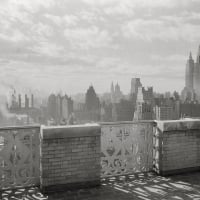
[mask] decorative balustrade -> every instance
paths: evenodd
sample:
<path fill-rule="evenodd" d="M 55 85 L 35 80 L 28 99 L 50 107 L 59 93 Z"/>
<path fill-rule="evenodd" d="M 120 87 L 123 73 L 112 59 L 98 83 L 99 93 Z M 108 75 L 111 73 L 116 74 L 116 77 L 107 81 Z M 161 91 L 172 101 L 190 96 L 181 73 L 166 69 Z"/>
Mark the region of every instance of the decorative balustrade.
<path fill-rule="evenodd" d="M 199 156 L 200 152 L 199 144 L 200 140 L 199 132 L 200 128 L 200 120 L 181 121 L 172 121 L 158 122 L 154 129 L 154 122 L 130 122 L 104 123 L 94 126 L 91 125 L 63 127 L 56 127 L 52 129 L 44 128 L 41 129 L 40 126 L 3 128 L 0 128 L 0 189 L 23 187 L 42 184 L 49 183 L 55 184 L 56 179 L 60 183 L 67 182 L 70 186 L 77 181 L 78 176 L 82 185 L 88 185 L 88 181 L 94 181 L 95 184 L 100 183 L 100 167 L 101 169 L 101 177 L 121 175 L 139 172 L 152 171 L 154 166 L 156 171 L 162 174 L 173 173 L 184 171 L 199 170 L 200 166 Z M 43 136 L 40 141 L 40 128 Z M 154 145 L 153 142 L 153 134 L 154 136 Z M 153 152 L 153 144 L 154 146 L 154 155 Z M 100 156 L 101 158 L 101 167 L 100 164 Z M 42 173 L 39 172 L 41 167 Z M 100 139 L 101 141 L 101 149 L 100 146 Z"/>
<path fill-rule="evenodd" d="M 23 127 L 1 128 L 0 131 L 0 189 L 9 188 L 15 188 L 19 186 L 39 185 L 39 160 L 40 162 L 39 154 L 39 150 L 40 140 L 39 142 L 40 127 L 38 126 L 30 127 Z"/>
<path fill-rule="evenodd" d="M 102 165 L 101 173 L 102 177 L 119 175 L 137 172 L 141 172 L 148 171 L 152 170 L 153 154 L 153 122 L 135 122 L 137 123 L 130 122 L 125 123 L 113 123 L 101 124 L 101 167 Z"/>
<path fill-rule="evenodd" d="M 101 177 L 121 175 L 131 173 L 148 171 L 152 170 L 153 152 L 152 154 L 153 144 L 153 122 L 124 122 L 120 123 L 101 123 Z M 6 188 L 26 187 L 27 186 L 40 184 L 40 163 L 41 159 L 40 150 L 40 143 L 44 144 L 44 138 L 40 141 L 40 126 L 34 126 L 30 127 L 0 128 L 0 190 Z M 98 154 L 97 150 L 100 152 L 99 146 L 95 146 L 97 143 L 84 146 L 84 148 L 88 147 L 88 151 L 92 151 L 88 154 L 95 162 L 100 158 L 93 157 L 92 153 Z M 81 144 L 78 147 L 71 152 L 74 155 L 76 151 L 80 152 L 79 158 L 85 158 L 82 156 Z M 51 165 L 53 166 L 57 160 L 47 158 Z M 83 130 L 79 128 L 80 136 L 83 134 Z M 52 146 L 48 146 L 50 152 L 52 153 Z M 71 127 L 71 131 L 74 133 L 75 127 Z M 51 137 L 58 137 L 55 131 L 55 135 L 51 135 Z M 70 156 L 67 152 L 64 157 Z M 69 167 L 67 161 L 65 167 Z M 61 126 L 56 129 L 60 130 Z M 74 138 L 74 134 L 70 135 Z"/>

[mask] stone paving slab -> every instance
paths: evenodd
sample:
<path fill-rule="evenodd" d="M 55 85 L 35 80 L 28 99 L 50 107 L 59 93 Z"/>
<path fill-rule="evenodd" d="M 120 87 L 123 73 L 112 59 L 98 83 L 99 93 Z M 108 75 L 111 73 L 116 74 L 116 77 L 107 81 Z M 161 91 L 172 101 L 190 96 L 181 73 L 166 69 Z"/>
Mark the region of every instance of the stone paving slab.
<path fill-rule="evenodd" d="M 200 172 L 195 172 L 197 173 L 192 173 L 173 176 L 165 177 L 158 176 L 153 173 L 141 173 L 130 175 L 102 179 L 102 184 L 100 187 L 84 189 L 61 192 L 47 195 L 43 195 L 37 187 L 25 188 L 27 189 L 8 190 L 1 193 L 1 199 L 4 200 L 62 200 L 131 200 L 135 199 L 142 200 L 189 200 L 200 200 Z"/>

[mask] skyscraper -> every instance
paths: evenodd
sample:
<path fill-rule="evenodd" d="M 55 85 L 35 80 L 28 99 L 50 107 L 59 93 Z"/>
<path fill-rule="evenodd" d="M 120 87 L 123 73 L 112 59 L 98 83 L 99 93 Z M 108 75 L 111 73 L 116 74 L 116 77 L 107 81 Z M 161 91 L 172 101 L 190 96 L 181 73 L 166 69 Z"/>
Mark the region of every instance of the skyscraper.
<path fill-rule="evenodd" d="M 132 78 L 131 81 L 131 94 L 136 94 L 137 96 L 138 88 L 141 87 L 142 87 L 142 85 L 140 81 L 140 78 Z"/>
<path fill-rule="evenodd" d="M 59 95 L 61 94 L 55 95 L 56 94 L 51 94 L 48 99 L 48 104 L 47 108 L 49 117 L 50 120 L 54 120 L 55 125 L 56 124 L 59 124 L 67 121 L 68 120 L 70 115 L 73 111 L 73 100 L 69 97 L 67 95 L 63 96 Z"/>
<path fill-rule="evenodd" d="M 153 89 L 152 87 L 148 87 L 147 90 L 143 87 L 138 87 L 137 97 L 136 102 L 136 108 L 134 114 L 134 120 L 149 120 L 153 119 Z"/>
<path fill-rule="evenodd" d="M 87 91 L 85 98 L 86 109 L 89 111 L 90 110 L 95 110 L 100 108 L 100 103 L 99 98 L 98 98 L 94 89 L 93 86 L 90 86 L 88 90 Z"/>
<path fill-rule="evenodd" d="M 111 89 L 110 93 L 111 97 L 111 102 L 113 103 L 115 100 L 114 92 L 115 94 L 114 85 L 112 81 L 111 85 Z"/>
<path fill-rule="evenodd" d="M 193 86 L 194 78 L 193 79 L 194 75 L 193 77 L 194 73 L 194 60 L 193 60 L 191 52 L 190 51 L 189 60 L 188 58 L 186 66 L 185 79 L 185 86 L 191 91 L 193 90 Z"/>
<path fill-rule="evenodd" d="M 85 112 L 84 116 L 85 115 L 84 119 L 86 120 L 93 121 L 99 121 L 100 119 L 100 101 L 93 87 L 94 86 L 90 86 L 86 93 L 85 98 L 85 105 L 86 109 Z"/>
<path fill-rule="evenodd" d="M 130 99 L 133 103 L 134 107 L 136 105 L 136 101 L 138 92 L 138 88 L 141 87 L 142 87 L 142 85 L 140 81 L 140 78 L 132 78 L 131 81 L 131 88 L 130 95 Z"/>
<path fill-rule="evenodd" d="M 183 90 L 181 95 L 184 102 L 187 101 L 192 101 L 196 100 L 200 101 L 200 45 L 197 54 L 196 62 L 195 63 L 193 59 L 190 51 L 189 59 L 188 59 L 186 64 L 185 79 L 185 86 Z"/>
<path fill-rule="evenodd" d="M 200 45 L 198 50 L 196 62 L 194 66 L 194 76 L 193 87 L 196 94 L 197 95 L 197 99 L 200 100 Z"/>
<path fill-rule="evenodd" d="M 48 114 L 49 118 L 53 118 L 55 121 L 56 117 L 56 108 L 57 110 L 56 105 L 56 95 L 55 94 L 51 94 L 48 99 L 48 107 L 47 105 Z"/>

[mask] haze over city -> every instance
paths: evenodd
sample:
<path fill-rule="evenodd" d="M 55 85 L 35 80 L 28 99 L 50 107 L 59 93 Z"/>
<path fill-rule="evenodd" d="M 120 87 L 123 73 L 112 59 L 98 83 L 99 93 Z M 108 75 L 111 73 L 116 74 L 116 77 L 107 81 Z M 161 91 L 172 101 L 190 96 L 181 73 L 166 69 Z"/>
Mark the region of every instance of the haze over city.
<path fill-rule="evenodd" d="M 0 0 L 0 163 L 0 200 L 24 199 L 29 200 L 64 200 L 68 199 L 95 200 L 142 200 L 174 199 L 185 200 L 200 199 L 200 0 Z"/>
<path fill-rule="evenodd" d="M 93 84 L 97 93 L 102 93 L 110 90 L 111 81 L 118 81 L 124 94 L 130 92 L 130 82 L 132 77 L 141 77 L 143 81 L 143 85 L 153 86 L 155 91 L 159 92 L 172 91 L 176 90 L 181 91 L 184 86 L 185 64 L 189 54 L 191 50 L 195 58 L 200 40 L 200 13 L 199 15 L 200 3 L 198 0 L 125 0 L 101 0 L 97 1 L 91 0 L 76 0 L 72 1 L 58 0 L 2 0 L 0 3 L 0 62 L 1 71 L 0 76 L 0 92 L 4 94 L 8 87 L 15 87 L 18 91 L 23 90 L 39 90 L 47 93 L 52 92 L 63 91 L 69 94 L 73 94 L 81 92 L 85 92 L 89 85 Z"/>

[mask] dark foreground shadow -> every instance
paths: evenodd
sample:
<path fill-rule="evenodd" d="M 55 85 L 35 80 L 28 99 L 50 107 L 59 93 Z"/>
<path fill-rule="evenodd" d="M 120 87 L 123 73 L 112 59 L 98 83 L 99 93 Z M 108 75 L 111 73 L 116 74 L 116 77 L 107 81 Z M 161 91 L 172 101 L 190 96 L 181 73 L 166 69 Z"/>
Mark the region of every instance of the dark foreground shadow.
<path fill-rule="evenodd" d="M 92 199 L 97 200 L 131 200 L 135 199 L 152 200 L 161 200 L 159 199 L 168 200 L 188 200 L 186 199 L 200 200 L 200 172 L 196 172 L 198 173 L 194 173 L 165 177 L 157 176 L 153 173 L 141 173 L 130 175 L 115 177 L 107 178 L 102 180 L 102 184 L 100 187 L 68 191 L 50 194 L 48 196 L 43 195 L 37 187 L 34 187 L 25 189 L 9 190 L 2 192 L 1 197 L 2 200 L 62 200 L 88 200 Z"/>

